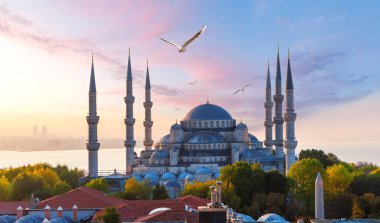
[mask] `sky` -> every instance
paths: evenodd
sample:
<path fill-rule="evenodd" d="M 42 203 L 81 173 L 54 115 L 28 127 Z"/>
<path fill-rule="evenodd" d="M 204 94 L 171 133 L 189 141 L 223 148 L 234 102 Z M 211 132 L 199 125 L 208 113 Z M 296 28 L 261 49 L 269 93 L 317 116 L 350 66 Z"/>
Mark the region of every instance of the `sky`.
<path fill-rule="evenodd" d="M 380 121 L 378 117 L 380 106 L 380 78 L 378 64 L 380 29 L 380 1 L 285 1 L 275 0 L 243 1 L 193 1 L 171 0 L 156 1 L 142 0 L 137 1 L 59 0 L 53 1 L 43 0 L 27 1 L 0 1 L 0 131 L 1 136 L 32 136 L 32 125 L 47 125 L 49 134 L 59 137 L 87 137 L 88 93 L 92 52 L 94 59 L 97 89 L 99 122 L 98 129 L 100 143 L 103 138 L 125 138 L 125 114 L 126 66 L 130 46 L 133 75 L 133 93 L 136 98 L 134 106 L 136 119 L 135 134 L 138 141 L 143 138 L 144 102 L 144 85 L 147 59 L 149 63 L 153 105 L 152 112 L 154 141 L 166 135 L 176 119 L 181 120 L 191 108 L 209 101 L 226 109 L 234 118 L 247 124 L 250 132 L 260 139 L 264 140 L 264 105 L 265 81 L 268 59 L 272 78 L 274 82 L 276 55 L 279 45 L 283 83 L 286 75 L 287 54 L 289 49 L 295 91 L 296 135 L 300 149 L 313 147 L 317 141 L 324 149 L 337 142 L 349 143 L 355 141 L 373 142 L 372 147 L 380 144 Z M 179 54 L 174 47 L 161 41 L 160 37 L 182 44 L 204 25 L 208 25 L 205 33 L 192 43 L 184 54 Z M 232 95 L 234 91 L 248 83 L 252 83 L 244 93 Z M 195 79 L 198 84 L 190 85 Z"/>

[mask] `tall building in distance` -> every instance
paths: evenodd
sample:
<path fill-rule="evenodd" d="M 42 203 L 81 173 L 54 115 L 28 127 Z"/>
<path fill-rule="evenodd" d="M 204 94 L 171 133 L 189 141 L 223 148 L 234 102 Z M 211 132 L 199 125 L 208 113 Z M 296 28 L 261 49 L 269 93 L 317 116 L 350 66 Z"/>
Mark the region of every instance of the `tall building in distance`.
<path fill-rule="evenodd" d="M 273 127 L 272 117 L 272 113 L 273 103 L 271 99 L 272 95 L 271 88 L 270 71 L 269 66 L 269 60 L 268 62 L 267 74 L 266 85 L 266 100 L 264 104 L 265 110 L 265 120 L 264 124 L 265 128 L 265 138 L 264 145 L 268 148 L 272 148 L 273 146 L 273 137 L 272 139 L 273 134 L 272 125 Z"/>
<path fill-rule="evenodd" d="M 126 97 L 124 98 L 126 105 L 126 117 L 124 121 L 126 126 L 126 139 L 124 143 L 126 150 L 126 173 L 128 174 L 132 173 L 132 169 L 134 164 L 134 149 L 136 142 L 134 139 L 134 127 L 135 121 L 133 113 L 133 106 L 135 99 L 133 95 L 132 69 L 131 66 L 130 52 L 129 50 L 128 63 L 127 75 L 126 86 Z"/>
<path fill-rule="evenodd" d="M 89 112 L 87 117 L 88 129 L 89 127 L 88 136 L 87 148 L 88 152 L 89 167 L 88 169 L 90 177 L 98 177 L 98 152 L 100 145 L 98 142 L 97 133 L 97 125 L 99 121 L 99 116 L 97 115 L 96 94 L 97 96 L 96 89 L 94 66 L 93 56 L 92 55 L 91 75 L 90 79 L 89 94 Z"/>

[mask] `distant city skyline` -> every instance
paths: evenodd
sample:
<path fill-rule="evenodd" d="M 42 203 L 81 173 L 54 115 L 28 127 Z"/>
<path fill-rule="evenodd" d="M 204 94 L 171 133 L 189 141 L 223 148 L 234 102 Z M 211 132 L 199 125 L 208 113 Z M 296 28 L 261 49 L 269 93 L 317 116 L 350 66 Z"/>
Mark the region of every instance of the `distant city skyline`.
<path fill-rule="evenodd" d="M 144 100 L 144 80 L 147 59 L 149 62 L 153 104 L 152 112 L 153 127 L 152 134 L 155 141 L 165 134 L 176 119 L 181 120 L 191 108 L 204 103 L 208 97 L 210 102 L 225 107 L 238 121 L 242 118 L 252 133 L 264 141 L 264 104 L 266 65 L 269 59 L 272 81 L 274 80 L 276 51 L 279 44 L 282 73 L 286 72 L 287 49 L 290 49 L 295 95 L 295 108 L 298 115 L 295 128 L 298 142 L 297 153 L 302 149 L 310 148 L 310 141 L 327 142 L 324 148 L 329 148 L 331 141 L 339 142 L 362 141 L 379 143 L 380 121 L 377 116 L 380 106 L 379 76 L 376 61 L 380 48 L 377 42 L 380 36 L 378 25 L 380 4 L 376 1 L 368 1 L 359 4 L 352 1 L 342 3 L 327 1 L 311 2 L 297 1 L 242 1 L 238 3 L 226 1 L 114 1 L 110 4 L 102 1 L 41 1 L 30 3 L 16 0 L 0 2 L 0 49 L 0 94 L 2 98 L 0 108 L 0 136 L 20 136 L 32 134 L 32 125 L 48 126 L 48 133 L 61 137 L 87 137 L 88 89 L 90 77 L 91 57 L 93 52 L 98 95 L 99 142 L 106 138 L 125 138 L 125 128 L 123 120 L 125 116 L 125 82 L 128 48 L 131 47 L 131 58 L 134 78 L 135 114 L 135 138 L 143 138 Z M 179 54 L 175 49 L 161 41 L 159 37 L 167 38 L 176 42 L 182 42 L 206 24 L 206 32 L 190 46 L 185 54 Z M 243 92 L 233 96 L 234 91 L 247 83 L 253 84 Z M 195 85 L 188 84 L 196 81 Z"/>

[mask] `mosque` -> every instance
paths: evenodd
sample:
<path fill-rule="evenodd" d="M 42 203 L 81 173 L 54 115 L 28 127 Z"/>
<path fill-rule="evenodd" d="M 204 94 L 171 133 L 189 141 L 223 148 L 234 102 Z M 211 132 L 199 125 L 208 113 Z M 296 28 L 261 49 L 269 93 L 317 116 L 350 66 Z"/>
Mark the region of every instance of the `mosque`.
<path fill-rule="evenodd" d="M 297 144 L 294 125 L 296 117 L 294 110 L 293 85 L 290 63 L 290 56 L 288 56 L 287 71 L 285 85 L 285 110 L 283 114 L 283 102 L 281 74 L 279 52 L 277 52 L 277 63 L 275 79 L 275 93 L 272 100 L 272 91 L 269 64 L 266 79 L 266 96 L 264 104 L 265 112 L 265 142 L 259 140 L 249 132 L 246 124 L 237 122 L 223 107 L 207 102 L 197 106 L 190 110 L 178 124 L 177 120 L 171 127 L 169 134 L 163 136 L 159 142 L 154 143 L 152 139 L 152 130 L 153 122 L 151 116 L 153 104 L 151 97 L 151 89 L 148 66 L 146 72 L 145 95 L 145 101 L 143 105 L 145 109 L 145 119 L 143 123 L 145 128 L 144 149 L 138 157 L 134 150 L 136 142 L 134 136 L 134 126 L 135 122 L 133 110 L 134 109 L 133 80 L 131 60 L 129 54 L 126 85 L 127 91 L 125 99 L 126 106 L 126 116 L 124 121 L 126 126 L 126 139 L 124 143 L 126 150 L 126 173 L 114 173 L 115 177 L 127 178 L 132 176 L 139 180 L 147 180 L 153 185 L 160 183 L 164 184 L 171 196 L 175 197 L 186 182 L 214 179 L 219 177 L 221 167 L 240 161 L 245 161 L 249 163 L 259 163 L 265 171 L 274 170 L 286 174 L 292 164 L 296 161 L 295 150 Z M 96 90 L 94 64 L 92 60 L 89 94 L 89 113 L 87 117 L 87 121 L 89 128 L 89 134 L 87 146 L 89 163 L 89 177 L 98 177 L 98 152 L 100 145 L 97 138 L 97 125 L 99 121 L 96 106 Z M 273 104 L 275 108 L 274 117 L 272 117 Z M 285 139 L 282 135 L 285 128 Z M 273 124 L 275 129 L 273 138 Z"/>

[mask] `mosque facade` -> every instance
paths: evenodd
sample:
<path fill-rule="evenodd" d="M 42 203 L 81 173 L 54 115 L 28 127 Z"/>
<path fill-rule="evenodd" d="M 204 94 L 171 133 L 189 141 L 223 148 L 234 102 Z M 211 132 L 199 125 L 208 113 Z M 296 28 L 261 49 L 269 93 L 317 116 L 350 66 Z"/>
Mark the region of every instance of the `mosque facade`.
<path fill-rule="evenodd" d="M 125 124 L 126 128 L 126 139 L 124 143 L 126 150 L 126 176 L 132 176 L 139 180 L 147 180 L 153 185 L 160 183 L 167 187 L 169 192 L 177 193 L 178 188 L 182 187 L 184 183 L 195 180 L 204 181 L 219 177 L 221 167 L 240 161 L 245 161 L 249 163 L 258 163 L 265 171 L 274 170 L 286 174 L 292 164 L 296 161 L 295 150 L 297 143 L 295 139 L 295 130 L 294 126 L 296 115 L 294 108 L 294 92 L 289 55 L 288 58 L 287 71 L 285 85 L 285 98 L 282 92 L 282 84 L 279 53 L 277 53 L 277 63 L 274 96 L 272 92 L 270 73 L 268 64 L 266 83 L 266 96 L 264 104 L 265 112 L 265 140 L 261 141 L 248 131 L 247 125 L 242 122 L 238 122 L 223 107 L 207 102 L 197 106 L 190 110 L 180 122 L 176 122 L 172 125 L 168 134 L 162 137 L 159 142 L 153 143 L 152 136 L 152 130 L 153 122 L 151 117 L 153 104 L 151 97 L 151 89 L 148 65 L 146 70 L 145 99 L 143 105 L 145 109 L 145 119 L 143 123 L 145 129 L 144 148 L 138 157 L 134 150 L 136 143 L 134 136 L 134 127 L 135 121 L 133 111 L 134 105 L 132 68 L 130 54 L 128 58 L 127 83 L 127 93 L 125 98 L 126 108 Z M 99 146 L 96 133 L 99 117 L 96 112 L 96 93 L 94 67 L 92 62 L 90 85 L 89 100 L 90 111 L 87 120 L 89 127 L 89 138 L 87 146 L 89 153 L 89 174 L 95 178 L 98 170 L 97 153 Z M 285 100 L 285 113 L 282 112 L 284 98 Z M 283 135 L 285 122 L 285 140 Z M 273 104 L 275 109 L 273 118 Z M 275 131 L 273 136 L 273 126 Z"/>

